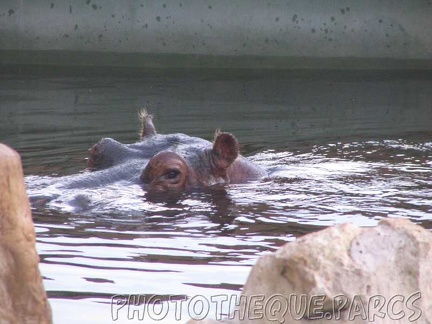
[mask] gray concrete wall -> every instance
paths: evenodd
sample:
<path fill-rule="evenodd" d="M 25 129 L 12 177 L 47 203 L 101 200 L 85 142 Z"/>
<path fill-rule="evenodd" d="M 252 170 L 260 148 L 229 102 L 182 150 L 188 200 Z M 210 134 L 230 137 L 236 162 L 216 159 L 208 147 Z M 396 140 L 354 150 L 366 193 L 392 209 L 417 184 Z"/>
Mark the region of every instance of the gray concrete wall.
<path fill-rule="evenodd" d="M 45 54 L 55 53 L 60 56 L 66 52 L 75 53 L 85 62 L 84 53 L 98 53 L 102 65 L 104 55 L 111 55 L 110 64 L 121 64 L 121 54 L 134 55 L 131 64 L 146 64 L 150 59 L 136 60 L 137 55 L 192 55 L 216 57 L 260 57 L 264 59 L 273 58 L 280 66 L 288 62 L 295 67 L 300 61 L 287 61 L 283 58 L 329 59 L 334 58 L 375 60 L 384 59 L 423 61 L 419 66 L 429 66 L 432 59 L 432 0 L 334 0 L 330 1 L 316 0 L 202 0 L 45 0 L 1 0 L 0 5 L 0 48 L 3 64 L 21 60 L 43 63 Z M 33 55 L 39 51 L 44 51 L 42 56 Z M 31 54 L 22 56 L 15 54 L 26 52 Z M 75 61 L 72 54 L 67 61 Z M 97 56 L 92 64 L 98 64 Z M 260 64 L 255 59 L 251 64 Z"/>

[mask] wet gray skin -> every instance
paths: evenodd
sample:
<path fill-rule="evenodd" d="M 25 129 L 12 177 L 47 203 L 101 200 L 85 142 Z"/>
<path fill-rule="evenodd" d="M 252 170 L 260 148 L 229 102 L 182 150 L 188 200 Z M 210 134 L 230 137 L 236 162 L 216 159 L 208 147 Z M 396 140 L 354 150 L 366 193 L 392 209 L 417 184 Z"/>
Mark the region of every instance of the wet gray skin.
<path fill-rule="evenodd" d="M 55 182 L 57 188 L 71 189 L 99 187 L 123 180 L 134 183 L 140 183 L 146 191 L 151 184 L 144 181 L 142 174 L 150 160 L 157 154 L 161 152 L 174 152 L 186 162 L 189 174 L 185 188 L 190 188 L 237 182 L 243 182 L 260 178 L 266 175 L 266 170 L 254 164 L 238 153 L 238 143 L 233 135 L 226 133 L 217 133 L 216 135 L 225 134 L 229 141 L 226 145 L 235 152 L 234 161 L 224 161 L 226 147 L 215 151 L 215 144 L 203 139 L 178 133 L 174 134 L 157 134 L 150 115 L 143 111 L 140 116 L 142 121 L 141 138 L 140 142 L 129 144 L 123 144 L 111 138 L 104 138 L 89 150 L 88 169 L 80 174 L 57 178 Z M 216 166 L 222 159 L 223 168 Z"/>

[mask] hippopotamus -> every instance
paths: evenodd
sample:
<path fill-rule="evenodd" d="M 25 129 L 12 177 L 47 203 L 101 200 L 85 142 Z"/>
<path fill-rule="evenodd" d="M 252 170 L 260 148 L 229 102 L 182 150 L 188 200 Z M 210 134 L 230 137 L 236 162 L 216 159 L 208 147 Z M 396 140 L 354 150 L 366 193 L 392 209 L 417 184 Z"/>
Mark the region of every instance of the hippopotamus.
<path fill-rule="evenodd" d="M 261 178 L 266 175 L 266 171 L 261 167 L 253 163 L 239 153 L 239 143 L 233 134 L 216 130 L 213 142 L 179 133 L 173 134 L 158 134 L 153 123 L 153 116 L 143 109 L 139 115 L 141 123 L 140 138 L 139 142 L 131 144 L 122 144 L 110 138 L 104 138 L 90 149 L 87 165 L 87 169 L 91 171 L 69 179 L 62 187 L 74 187 L 87 185 L 96 186 L 119 180 L 125 180 L 142 183 L 144 189 L 151 193 L 165 193 L 182 191 L 219 184 L 240 183 Z"/>

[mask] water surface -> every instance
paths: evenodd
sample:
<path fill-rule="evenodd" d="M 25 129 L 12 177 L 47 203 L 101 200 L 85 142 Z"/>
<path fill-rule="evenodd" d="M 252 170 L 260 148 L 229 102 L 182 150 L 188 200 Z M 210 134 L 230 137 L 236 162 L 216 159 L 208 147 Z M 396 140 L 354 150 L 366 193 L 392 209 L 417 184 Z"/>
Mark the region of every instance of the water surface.
<path fill-rule="evenodd" d="M 71 75 L 10 74 L 0 76 L 0 140 L 21 152 L 30 197 L 35 197 L 45 190 L 47 179 L 84 171 L 88 149 L 103 137 L 110 137 L 127 144 L 138 140 L 137 111 L 146 106 L 155 116 L 155 123 L 160 133 L 181 132 L 211 140 L 215 129 L 232 132 L 239 140 L 243 154 L 272 171 L 270 177 L 249 183 L 222 187 L 185 194 L 179 201 L 166 203 L 148 201 L 141 187 L 122 182 L 78 192 L 68 191 L 46 204 L 33 207 L 41 269 L 56 323 L 107 323 L 118 317 L 116 323 L 133 323 L 127 316 L 145 316 L 145 322 L 185 322 L 193 312 L 188 303 L 196 296 L 209 300 L 218 295 L 237 296 L 257 258 L 302 235 L 336 224 L 351 222 L 359 226 L 373 226 L 384 217 L 405 217 L 428 229 L 432 229 L 431 215 L 432 209 L 432 78 L 427 73 L 343 72 L 227 72 L 182 70 L 174 71 L 151 70 L 132 75 Z M 112 308 L 111 297 L 120 294 L 115 301 L 121 303 L 121 296 L 133 295 L 131 308 Z M 215 303 L 211 305 L 208 317 L 216 318 Z M 161 320 L 164 311 L 158 300 L 169 307 L 167 315 Z M 85 209 L 81 202 L 73 199 L 86 199 Z M 221 313 L 226 313 L 230 310 L 226 304 Z"/>

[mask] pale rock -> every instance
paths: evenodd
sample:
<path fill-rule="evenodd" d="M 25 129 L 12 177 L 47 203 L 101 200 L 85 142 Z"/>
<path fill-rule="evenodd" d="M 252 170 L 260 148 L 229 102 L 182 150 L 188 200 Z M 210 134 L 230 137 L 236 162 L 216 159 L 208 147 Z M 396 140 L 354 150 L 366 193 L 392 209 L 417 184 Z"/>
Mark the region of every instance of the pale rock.
<path fill-rule="evenodd" d="M 334 226 L 302 237 L 281 247 L 274 253 L 262 256 L 252 268 L 242 293 L 240 306 L 235 310 L 235 319 L 224 323 L 289 323 L 319 324 L 324 323 L 432 323 L 432 233 L 406 219 L 382 219 L 376 227 L 360 228 L 350 224 Z M 205 321 L 196 323 L 214 323 Z"/>
<path fill-rule="evenodd" d="M 20 158 L 18 154 L 7 146 L 0 144 L 0 306 L 0 323 L 52 323 L 50 307 L 38 267 L 39 261 L 35 246 L 35 233 L 28 199 L 24 181 Z"/>

